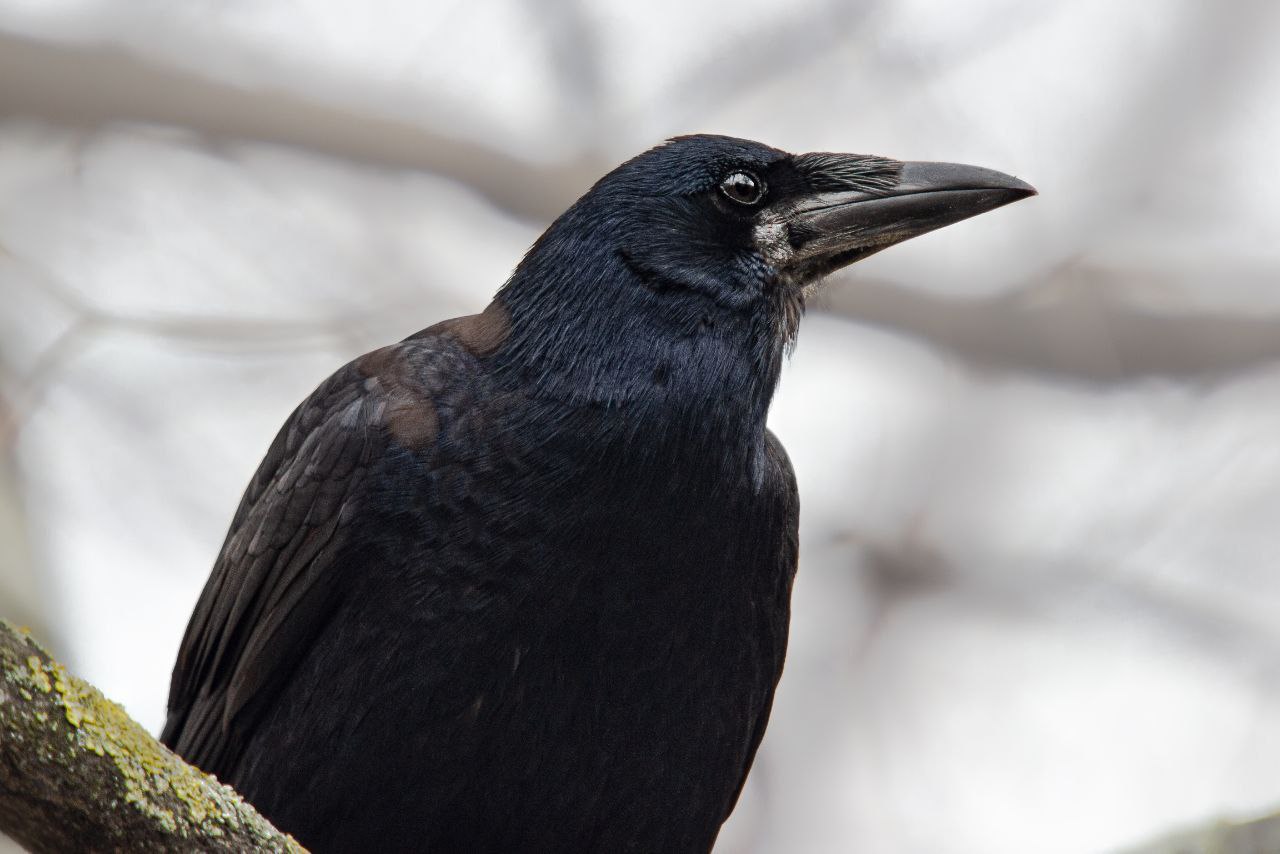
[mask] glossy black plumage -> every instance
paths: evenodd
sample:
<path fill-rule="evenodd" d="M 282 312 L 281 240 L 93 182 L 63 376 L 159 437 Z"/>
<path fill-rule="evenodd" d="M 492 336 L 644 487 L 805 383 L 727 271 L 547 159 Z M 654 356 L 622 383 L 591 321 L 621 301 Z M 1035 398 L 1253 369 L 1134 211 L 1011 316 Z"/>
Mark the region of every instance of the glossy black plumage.
<path fill-rule="evenodd" d="M 946 187 L 949 214 L 913 201 L 916 219 L 866 225 L 867 211 L 903 184 L 903 163 L 848 155 L 790 155 L 749 141 L 688 136 L 646 153 L 609 174 L 547 230 L 483 314 L 446 322 L 356 360 L 325 381 L 289 418 L 248 489 L 184 638 L 174 673 L 164 742 L 235 787 L 276 823 L 315 851 L 707 851 L 735 803 L 763 733 L 785 652 L 791 583 L 796 568 L 798 503 L 792 467 L 764 423 L 784 352 L 794 335 L 807 289 L 824 273 L 899 240 L 1028 194 L 1024 185 Z M 859 217 L 833 215 L 860 203 Z M 765 193 L 750 203 L 753 179 Z"/>

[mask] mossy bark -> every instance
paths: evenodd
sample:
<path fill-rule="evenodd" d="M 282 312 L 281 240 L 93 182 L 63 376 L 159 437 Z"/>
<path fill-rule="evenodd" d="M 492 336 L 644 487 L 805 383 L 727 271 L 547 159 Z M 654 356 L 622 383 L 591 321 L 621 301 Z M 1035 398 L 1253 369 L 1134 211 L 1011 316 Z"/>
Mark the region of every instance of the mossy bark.
<path fill-rule="evenodd" d="M 1275 854 L 1280 851 L 1280 812 L 1247 820 L 1233 821 L 1223 820 L 1207 824 L 1200 828 L 1178 832 L 1154 842 L 1124 850 L 1123 854 Z"/>
<path fill-rule="evenodd" d="M 188 764 L 159 743 L 100 692 L 70 673 L 24 632 L 0 620 L 0 829 L 34 852 L 89 851 L 250 851 L 303 852 L 294 840 L 274 828 L 233 790 Z"/>

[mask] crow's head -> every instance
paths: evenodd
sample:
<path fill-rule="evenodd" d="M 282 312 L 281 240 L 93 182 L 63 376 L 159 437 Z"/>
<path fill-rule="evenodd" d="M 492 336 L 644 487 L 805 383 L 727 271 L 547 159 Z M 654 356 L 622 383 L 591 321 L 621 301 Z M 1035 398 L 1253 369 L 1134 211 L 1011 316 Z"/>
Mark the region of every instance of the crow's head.
<path fill-rule="evenodd" d="M 722 340 L 716 352 L 731 360 L 736 352 L 773 364 L 794 335 L 807 293 L 827 274 L 894 244 L 1034 194 L 1035 190 L 1023 181 L 992 170 L 947 163 L 905 162 L 867 155 L 817 153 L 793 155 L 755 142 L 722 136 L 700 135 L 675 138 L 628 161 L 605 176 L 561 217 L 534 246 L 503 293 L 503 299 L 531 320 L 543 344 L 556 340 L 573 349 L 571 363 L 598 363 L 619 349 L 633 351 L 632 337 L 659 348 L 685 339 Z M 574 326 L 604 333 L 589 340 L 571 333 Z M 540 347 L 540 355 L 551 359 L 558 354 Z"/>
<path fill-rule="evenodd" d="M 896 243 L 1032 195 L 1035 189 L 1021 180 L 991 170 L 955 164 L 899 161 L 868 155 L 817 153 L 793 155 L 753 142 L 726 137 L 701 135 L 676 138 L 627 162 L 599 182 L 582 202 L 589 212 L 609 222 L 618 252 L 635 272 L 654 286 L 698 292 L 731 307 L 764 298 L 774 289 L 805 292 L 827 274 Z"/>

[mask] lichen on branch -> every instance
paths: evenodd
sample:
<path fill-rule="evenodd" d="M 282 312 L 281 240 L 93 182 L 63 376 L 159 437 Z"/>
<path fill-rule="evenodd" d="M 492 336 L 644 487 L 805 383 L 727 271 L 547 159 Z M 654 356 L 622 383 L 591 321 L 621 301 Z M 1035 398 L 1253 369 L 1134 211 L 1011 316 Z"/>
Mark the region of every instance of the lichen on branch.
<path fill-rule="evenodd" d="M 0 620 L 0 829 L 34 852 L 79 850 L 303 852 L 292 838 L 276 830 L 233 790 L 185 762 L 154 739 L 118 706 L 65 668 L 24 631 Z"/>

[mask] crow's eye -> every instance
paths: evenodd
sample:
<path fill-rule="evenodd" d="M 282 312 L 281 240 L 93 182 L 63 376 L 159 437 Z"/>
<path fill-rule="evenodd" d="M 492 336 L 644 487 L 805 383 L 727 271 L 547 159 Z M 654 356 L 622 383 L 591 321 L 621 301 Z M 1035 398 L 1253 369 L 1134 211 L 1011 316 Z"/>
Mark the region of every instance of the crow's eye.
<path fill-rule="evenodd" d="M 763 198 L 765 194 L 765 185 L 757 176 L 745 171 L 735 171 L 724 178 L 719 185 L 720 191 L 729 199 L 737 203 L 750 206 L 758 204 Z"/>

